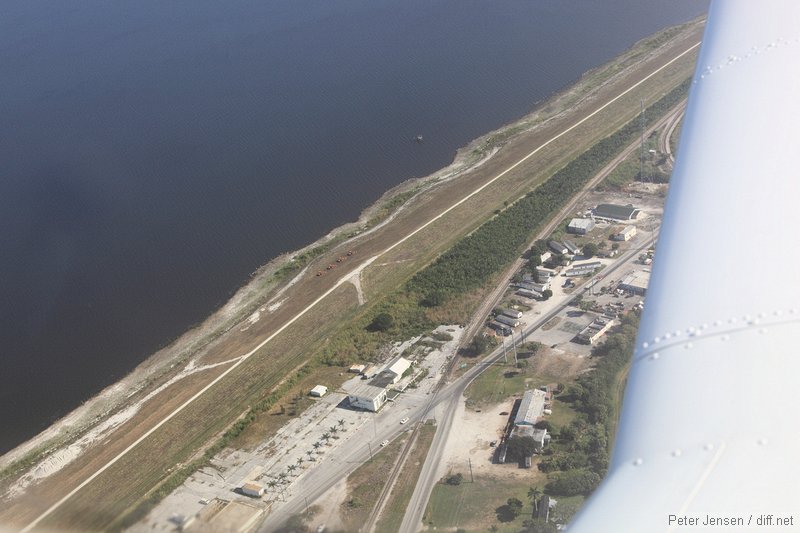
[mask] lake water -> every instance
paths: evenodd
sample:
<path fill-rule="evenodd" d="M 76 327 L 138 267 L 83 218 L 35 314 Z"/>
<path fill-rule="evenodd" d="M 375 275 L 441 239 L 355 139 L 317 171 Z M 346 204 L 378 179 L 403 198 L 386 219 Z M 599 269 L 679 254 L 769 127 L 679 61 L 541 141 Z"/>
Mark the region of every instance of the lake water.
<path fill-rule="evenodd" d="M 707 0 L 538 0 L 497 2 L 462 0 L 268 0 L 227 2 L 204 0 L 112 2 L 105 0 L 5 0 L 0 6 L 0 434 L 0 454 L 33 435 L 112 382 L 226 301 L 257 267 L 283 252 L 301 247 L 356 216 L 387 189 L 411 177 L 424 176 L 450 163 L 456 149 L 486 132 L 526 114 L 538 102 L 653 31 L 691 19 L 707 10 Z M 419 133 L 426 139 L 422 145 L 412 141 Z"/>

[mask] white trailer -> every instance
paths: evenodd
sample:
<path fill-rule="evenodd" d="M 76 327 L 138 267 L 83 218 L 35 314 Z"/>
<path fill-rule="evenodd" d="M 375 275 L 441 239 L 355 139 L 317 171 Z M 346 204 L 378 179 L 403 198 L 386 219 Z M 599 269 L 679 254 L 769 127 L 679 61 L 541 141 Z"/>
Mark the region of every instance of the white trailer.
<path fill-rule="evenodd" d="M 496 321 L 514 328 L 518 327 L 520 325 L 520 321 L 518 319 L 512 318 L 501 314 L 495 317 Z"/>
<path fill-rule="evenodd" d="M 522 318 L 523 314 L 522 312 L 517 310 L 511 309 L 501 309 L 501 314 L 515 319 L 519 319 Z"/>

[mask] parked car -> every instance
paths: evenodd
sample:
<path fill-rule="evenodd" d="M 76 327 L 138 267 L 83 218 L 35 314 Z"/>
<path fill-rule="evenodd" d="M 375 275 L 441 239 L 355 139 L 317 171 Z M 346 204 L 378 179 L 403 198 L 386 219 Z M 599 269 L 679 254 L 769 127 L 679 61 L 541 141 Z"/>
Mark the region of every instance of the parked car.
<path fill-rule="evenodd" d="M 400 420 L 400 424 L 404 424 L 408 422 L 409 420 L 409 418 L 408 417 L 404 417 L 404 418 Z"/>
<path fill-rule="evenodd" d="M 382 441 L 380 445 L 382 446 L 380 447 L 386 447 L 384 446 L 388 445 L 389 441 L 387 440 L 383 440 L 385 441 Z"/>

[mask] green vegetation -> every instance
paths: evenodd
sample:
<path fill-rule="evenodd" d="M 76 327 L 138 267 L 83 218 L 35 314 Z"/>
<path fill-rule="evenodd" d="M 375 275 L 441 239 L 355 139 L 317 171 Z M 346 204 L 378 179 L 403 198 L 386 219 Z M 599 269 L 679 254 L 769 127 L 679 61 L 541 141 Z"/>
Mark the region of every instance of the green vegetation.
<path fill-rule="evenodd" d="M 413 188 L 395 195 L 382 204 L 377 212 L 366 224 L 365 229 L 371 228 L 388 219 L 390 215 L 397 211 L 403 204 L 417 194 L 424 188 L 435 182 L 431 181 L 418 185 Z"/>
<path fill-rule="evenodd" d="M 436 431 L 436 426 L 431 423 L 426 423 L 419 430 L 418 436 L 392 489 L 387 503 L 375 528 L 376 531 L 399 531 L 406 509 L 416 486 L 418 478 Z"/>
<path fill-rule="evenodd" d="M 610 441 L 616 421 L 616 399 L 614 393 L 620 373 L 629 362 L 633 349 L 638 321 L 638 315 L 628 314 L 623 319 L 623 323 L 619 330 L 609 336 L 605 343 L 594 349 L 592 356 L 597 362 L 593 371 L 581 375 L 563 400 L 571 402 L 573 407 L 579 414 L 568 426 L 562 427 L 546 450 L 538 468 L 544 472 L 561 472 L 552 477 L 547 490 L 554 494 L 567 495 L 588 494 L 594 489 L 606 472 L 610 453 Z"/>
<path fill-rule="evenodd" d="M 640 130 L 640 121 L 637 117 L 616 132 L 600 141 L 553 175 L 550 179 L 481 226 L 471 234 L 458 242 L 429 266 L 414 276 L 407 286 L 409 292 L 419 294 L 422 300 L 428 303 L 439 302 L 479 287 L 517 257 L 530 238 L 531 233 L 541 225 L 624 147 L 635 139 Z M 649 122 L 658 117 L 686 96 L 691 80 L 687 79 L 647 109 L 644 121 Z"/>

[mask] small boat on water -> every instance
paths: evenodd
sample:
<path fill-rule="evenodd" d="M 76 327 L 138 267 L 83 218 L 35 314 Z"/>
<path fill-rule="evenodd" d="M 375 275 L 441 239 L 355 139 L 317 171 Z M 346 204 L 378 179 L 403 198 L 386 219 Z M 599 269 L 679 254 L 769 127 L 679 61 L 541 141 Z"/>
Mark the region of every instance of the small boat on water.
<path fill-rule="evenodd" d="M 418 135 L 415 137 L 415 141 L 418 143 L 422 143 L 423 141 L 423 137 L 422 135 Z"/>

